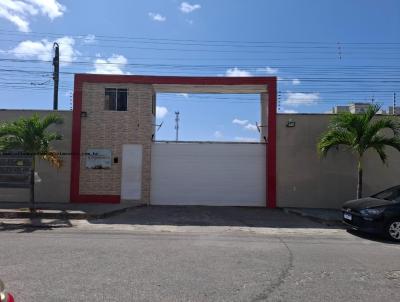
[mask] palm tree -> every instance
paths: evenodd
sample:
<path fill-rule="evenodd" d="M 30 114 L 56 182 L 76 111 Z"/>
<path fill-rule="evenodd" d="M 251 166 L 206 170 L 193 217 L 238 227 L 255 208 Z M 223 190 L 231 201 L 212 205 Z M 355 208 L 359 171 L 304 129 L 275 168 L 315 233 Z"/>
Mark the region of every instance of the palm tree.
<path fill-rule="evenodd" d="M 330 149 L 334 147 L 344 146 L 356 156 L 357 160 L 358 177 L 357 192 L 357 199 L 362 197 L 363 174 L 362 161 L 365 152 L 369 149 L 375 150 L 384 164 L 387 162 L 387 155 L 385 151 L 386 146 L 390 146 L 400 151 L 400 124 L 397 119 L 386 117 L 384 118 L 374 119 L 377 113 L 380 109 L 380 105 L 370 105 L 364 113 L 360 114 L 353 114 L 349 112 L 340 113 L 332 118 L 327 131 L 322 136 L 317 144 L 317 148 L 320 155 L 325 157 Z"/>
<path fill-rule="evenodd" d="M 50 125 L 62 123 L 62 118 L 55 114 L 48 115 L 41 119 L 36 113 L 35 115 L 26 118 L 22 117 L 15 121 L 2 123 L 0 125 L 0 151 L 21 151 L 32 156 L 32 160 L 30 178 L 30 193 L 31 211 L 35 211 L 34 188 L 35 162 L 37 158 L 47 161 L 53 166 L 57 168 L 61 168 L 62 161 L 58 154 L 51 148 L 50 143 L 56 140 L 61 140 L 62 136 L 56 133 L 49 132 L 46 130 Z"/>

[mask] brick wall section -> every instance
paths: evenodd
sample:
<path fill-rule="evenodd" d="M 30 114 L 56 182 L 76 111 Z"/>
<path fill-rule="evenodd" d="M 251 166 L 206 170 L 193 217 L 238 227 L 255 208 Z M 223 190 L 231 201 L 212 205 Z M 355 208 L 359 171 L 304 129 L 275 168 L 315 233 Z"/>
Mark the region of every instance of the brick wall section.
<path fill-rule="evenodd" d="M 154 117 L 152 111 L 152 98 L 154 91 L 151 85 L 129 84 L 85 83 L 83 85 L 82 111 L 87 111 L 87 117 L 82 117 L 81 130 L 81 152 L 85 152 L 90 148 L 103 148 L 112 150 L 112 158 L 117 157 L 119 160 L 117 164 L 112 163 L 111 169 L 107 170 L 102 170 L 86 169 L 86 157 L 81 155 L 80 170 L 80 179 L 79 194 L 108 195 L 120 195 L 121 189 L 122 144 L 141 144 L 143 148 L 142 185 L 142 202 L 149 202 L 150 198 L 151 145 L 153 130 L 153 123 Z M 128 88 L 128 98 L 127 111 L 110 111 L 104 110 L 105 94 L 105 88 Z"/>

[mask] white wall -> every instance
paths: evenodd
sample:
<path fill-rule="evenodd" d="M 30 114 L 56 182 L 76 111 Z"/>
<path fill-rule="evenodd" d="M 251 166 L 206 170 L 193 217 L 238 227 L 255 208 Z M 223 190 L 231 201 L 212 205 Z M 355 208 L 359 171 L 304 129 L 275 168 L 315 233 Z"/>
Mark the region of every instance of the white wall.
<path fill-rule="evenodd" d="M 152 156 L 151 173 L 152 177 L 151 188 L 151 203 L 159 205 L 204 205 L 227 206 L 266 206 L 266 166 L 265 159 L 266 145 L 262 144 L 208 143 L 170 143 L 154 143 L 152 147 Z"/>

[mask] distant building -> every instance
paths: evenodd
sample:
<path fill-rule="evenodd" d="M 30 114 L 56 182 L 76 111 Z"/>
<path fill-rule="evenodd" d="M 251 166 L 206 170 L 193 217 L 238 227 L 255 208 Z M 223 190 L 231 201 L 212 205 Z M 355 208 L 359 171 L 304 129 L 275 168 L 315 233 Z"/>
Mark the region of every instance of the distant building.
<path fill-rule="evenodd" d="M 331 113 L 335 114 L 343 112 L 348 112 L 350 111 L 349 106 L 336 106 L 332 108 L 332 112 Z"/>
<path fill-rule="evenodd" d="M 335 114 L 343 112 L 350 112 L 354 114 L 364 113 L 367 109 L 371 104 L 372 103 L 353 103 L 349 105 L 346 105 L 334 106 L 330 112 L 327 113 L 330 113 Z M 388 113 L 385 110 L 381 109 L 376 113 L 383 115 Z M 396 114 L 400 114 L 400 107 L 396 107 Z M 388 111 L 393 110 L 391 106 Z"/>
<path fill-rule="evenodd" d="M 393 107 L 393 106 L 389 106 L 388 110 L 388 114 L 391 115 L 400 115 L 400 108 L 399 106 Z M 393 109 L 394 107 L 394 112 L 393 114 Z"/>
<path fill-rule="evenodd" d="M 372 103 L 351 103 L 349 107 L 349 111 L 354 114 L 364 113 L 368 108 L 371 104 Z"/>

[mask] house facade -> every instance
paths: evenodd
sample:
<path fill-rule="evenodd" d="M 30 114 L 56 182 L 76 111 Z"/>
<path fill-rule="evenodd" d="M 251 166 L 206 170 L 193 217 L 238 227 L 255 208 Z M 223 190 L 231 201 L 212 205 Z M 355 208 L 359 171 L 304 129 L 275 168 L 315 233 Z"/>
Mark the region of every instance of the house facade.
<path fill-rule="evenodd" d="M 77 74 L 75 78 L 74 102 L 72 133 L 71 184 L 70 198 L 72 202 L 103 202 L 107 203 L 138 202 L 149 204 L 169 204 L 263 206 L 276 207 L 276 150 L 275 146 L 276 100 L 276 77 L 235 78 L 215 77 L 165 77 L 143 76 L 99 75 Z M 215 93 L 260 94 L 262 129 L 260 143 L 162 142 L 154 142 L 156 97 L 157 93 Z M 243 182 L 243 176 L 247 176 L 247 181 Z"/>
<path fill-rule="evenodd" d="M 77 74 L 75 78 L 73 111 L 57 111 L 65 119 L 63 124 L 53 125 L 51 130 L 62 134 L 63 140 L 55 142 L 53 148 L 63 154 L 64 165 L 58 170 L 39 160 L 37 170 L 43 182 L 36 184 L 35 194 L 37 202 L 108 203 L 138 203 L 154 205 L 197 205 L 279 207 L 340 208 L 344 201 L 355 198 L 357 181 L 356 162 L 352 154 L 340 149 L 331 151 L 324 160 L 317 155 L 316 143 L 329 124 L 330 114 L 276 114 L 276 79 L 272 77 L 239 78 L 209 77 L 166 77 Z M 260 141 L 253 143 L 155 141 L 155 110 L 157 93 L 248 93 L 260 95 Z M 367 152 L 364 161 L 364 194 L 372 194 L 398 183 L 400 172 L 400 153 L 388 147 L 388 165 L 383 165 L 375 152 Z M 22 188 L 0 188 L 0 201 L 29 201 L 29 190 Z M 0 110 L 0 121 L 9 121 L 34 114 L 44 116 L 54 111 L 28 110 Z"/>

